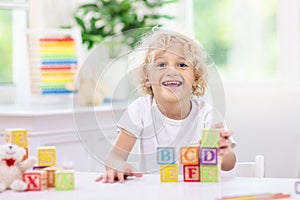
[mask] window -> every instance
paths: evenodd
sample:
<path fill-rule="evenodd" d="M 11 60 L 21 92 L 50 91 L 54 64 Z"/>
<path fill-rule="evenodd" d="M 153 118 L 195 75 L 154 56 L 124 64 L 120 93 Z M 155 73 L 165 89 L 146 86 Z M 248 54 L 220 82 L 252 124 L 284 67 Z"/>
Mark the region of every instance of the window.
<path fill-rule="evenodd" d="M 11 103 L 16 102 L 16 96 L 20 96 L 20 101 L 22 101 L 23 95 L 18 91 L 24 91 L 24 78 L 26 73 L 25 69 L 27 64 L 24 59 L 25 55 L 24 53 L 25 45 L 25 33 L 27 26 L 27 15 L 28 5 L 27 0 L 0 0 L 0 95 L 0 103 Z"/>
<path fill-rule="evenodd" d="M 194 30 L 195 36 L 203 45 L 218 68 L 224 80 L 246 81 L 278 80 L 279 76 L 278 55 L 279 48 L 277 20 L 278 15 L 277 0 L 268 0 L 264 1 L 258 0 L 221 0 L 212 0 L 208 1 L 204 0 L 198 0 L 194 2 Z"/>
<path fill-rule="evenodd" d="M 0 10 L 0 58 L 1 62 L 0 67 L 0 84 L 3 83 L 11 83 L 12 81 L 12 12 L 9 10 Z"/>
<path fill-rule="evenodd" d="M 15 78 L 14 75 L 14 67 L 16 64 L 14 61 L 18 59 L 14 58 L 16 56 L 15 49 L 20 47 L 19 42 L 20 34 L 25 34 L 17 30 L 17 28 L 25 26 L 26 22 L 27 15 L 26 14 L 27 4 L 25 0 L 6 1 L 0 0 L 0 61 L 1 59 L 0 66 L 0 85 L 9 83 L 9 84 L 13 83 Z"/>

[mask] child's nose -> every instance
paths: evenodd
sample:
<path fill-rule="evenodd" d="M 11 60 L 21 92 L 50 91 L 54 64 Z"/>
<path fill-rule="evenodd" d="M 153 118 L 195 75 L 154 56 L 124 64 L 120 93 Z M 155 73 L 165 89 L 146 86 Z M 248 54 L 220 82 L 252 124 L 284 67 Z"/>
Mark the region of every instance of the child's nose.
<path fill-rule="evenodd" d="M 170 75 L 178 75 L 178 72 L 175 66 L 173 65 L 169 65 L 171 66 L 168 66 L 167 70 L 167 74 Z"/>

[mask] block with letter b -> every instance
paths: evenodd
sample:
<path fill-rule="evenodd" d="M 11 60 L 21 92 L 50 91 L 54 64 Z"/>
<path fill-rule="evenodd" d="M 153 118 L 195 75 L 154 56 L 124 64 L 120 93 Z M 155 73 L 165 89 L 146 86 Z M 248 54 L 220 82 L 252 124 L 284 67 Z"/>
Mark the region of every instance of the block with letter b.
<path fill-rule="evenodd" d="M 161 147 L 157 147 L 157 156 L 156 154 L 157 160 L 157 164 L 162 165 L 170 164 L 174 164 L 175 162 L 175 148 L 173 147 L 163 146 L 159 146 Z"/>
<path fill-rule="evenodd" d="M 197 145 L 192 145 L 190 146 L 185 146 L 180 148 L 180 163 L 183 165 L 198 165 L 199 163 L 199 146 Z"/>
<path fill-rule="evenodd" d="M 41 166 L 52 166 L 56 165 L 56 148 L 52 146 L 48 146 L 50 147 L 39 147 L 38 150 L 38 165 Z"/>

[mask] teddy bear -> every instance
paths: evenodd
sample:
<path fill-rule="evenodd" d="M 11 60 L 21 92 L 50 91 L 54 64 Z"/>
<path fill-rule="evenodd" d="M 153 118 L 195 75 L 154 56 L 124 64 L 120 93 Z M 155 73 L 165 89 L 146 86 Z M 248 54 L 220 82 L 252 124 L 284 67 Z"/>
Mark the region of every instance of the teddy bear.
<path fill-rule="evenodd" d="M 22 148 L 14 144 L 6 143 L 8 144 L 4 144 L 0 145 L 0 192 L 2 192 L 6 190 L 7 189 L 11 189 L 14 191 L 25 191 L 27 188 L 27 183 L 26 183 L 22 180 L 22 176 L 23 172 L 30 168 L 31 168 L 35 165 L 36 161 L 36 157 L 30 157 L 24 160 L 23 159 L 23 158 L 26 153 L 25 149 Z"/>
<path fill-rule="evenodd" d="M 83 67 L 77 77 L 77 81 L 76 88 L 78 92 L 77 91 L 76 97 L 76 101 L 75 101 L 77 106 L 98 106 L 102 104 L 104 100 L 104 94 L 107 90 L 102 84 L 98 83 L 99 76 L 100 76 L 98 71 L 95 68 L 91 67 L 85 67 L 84 69 Z"/>

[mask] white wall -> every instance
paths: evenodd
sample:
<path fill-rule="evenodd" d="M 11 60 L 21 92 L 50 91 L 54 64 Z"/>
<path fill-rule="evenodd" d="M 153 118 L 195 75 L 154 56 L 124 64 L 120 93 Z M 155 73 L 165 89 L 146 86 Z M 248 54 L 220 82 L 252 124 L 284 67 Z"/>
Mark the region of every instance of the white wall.
<path fill-rule="evenodd" d="M 238 144 L 235 150 L 239 161 L 247 161 L 254 160 L 255 155 L 262 154 L 265 156 L 266 168 L 266 176 L 281 177 L 300 177 L 300 102 L 300 87 L 295 85 L 283 86 L 279 84 L 266 86 L 256 85 L 241 87 L 240 84 L 232 85 L 225 84 L 226 106 L 226 118 L 228 126 L 235 131 L 235 138 Z M 32 19 L 34 24 L 34 28 L 55 27 L 62 25 L 68 25 L 72 22 L 72 18 L 68 17 L 72 12 L 76 6 L 74 2 L 78 3 L 87 2 L 89 0 L 66 0 L 62 1 L 54 0 L 47 0 L 43 1 L 37 0 L 30 0 L 35 9 L 39 6 L 45 5 L 47 6 L 33 10 L 40 13 L 45 18 L 40 18 Z M 299 18 L 294 17 L 292 23 L 290 17 L 285 17 L 284 13 L 291 13 L 291 11 L 296 9 L 297 0 L 291 0 L 288 5 L 285 0 L 279 0 L 281 11 L 287 7 L 290 12 L 281 12 L 279 26 L 285 25 L 279 36 L 281 39 L 280 56 L 291 51 L 291 46 L 297 49 L 299 45 L 290 33 L 298 34 L 300 30 L 288 29 L 295 26 L 290 24 L 298 24 Z M 288 55 L 280 59 L 281 72 L 286 83 L 289 82 L 289 77 L 293 77 L 293 81 L 299 77 L 299 71 L 295 70 L 299 67 L 298 53 L 292 55 Z M 293 50 L 293 52 L 299 52 L 299 50 Z M 46 17 L 51 15 L 51 19 Z M 297 60 L 292 63 L 291 60 Z M 56 13 L 54 17 L 53 13 Z"/>
<path fill-rule="evenodd" d="M 235 138 L 238 144 L 235 150 L 239 161 L 249 161 L 254 160 L 255 155 L 261 154 L 265 156 L 265 175 L 269 177 L 300 177 L 300 90 L 300 86 L 282 86 L 278 84 L 266 86 L 234 86 L 225 84 L 226 106 L 226 118 L 229 127 L 235 131 Z"/>

